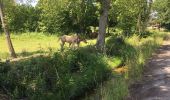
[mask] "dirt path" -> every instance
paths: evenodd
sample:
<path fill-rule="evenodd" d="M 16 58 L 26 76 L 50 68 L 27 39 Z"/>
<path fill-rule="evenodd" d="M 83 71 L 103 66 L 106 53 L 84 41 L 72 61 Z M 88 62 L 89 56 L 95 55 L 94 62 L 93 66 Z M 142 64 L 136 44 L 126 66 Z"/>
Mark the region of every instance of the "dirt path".
<path fill-rule="evenodd" d="M 144 76 L 141 82 L 138 83 L 132 86 L 132 90 L 131 92 L 132 94 L 128 100 L 170 100 L 170 39 L 169 41 L 165 41 L 161 47 L 160 47 L 155 55 L 149 61 L 144 72 Z"/>

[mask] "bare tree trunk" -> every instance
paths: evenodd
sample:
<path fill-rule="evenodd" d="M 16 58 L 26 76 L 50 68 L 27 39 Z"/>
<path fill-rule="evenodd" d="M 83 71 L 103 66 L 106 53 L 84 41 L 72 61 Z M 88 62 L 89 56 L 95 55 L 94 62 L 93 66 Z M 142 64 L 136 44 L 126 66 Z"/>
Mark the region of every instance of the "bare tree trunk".
<path fill-rule="evenodd" d="M 101 51 L 102 52 L 104 52 L 105 48 L 105 38 L 106 30 L 107 22 L 108 14 L 110 7 L 110 0 L 103 0 L 99 1 L 101 2 L 101 13 L 99 23 L 99 33 L 97 39 L 96 45 L 97 49 Z"/>
<path fill-rule="evenodd" d="M 149 0 L 145 1 L 147 2 L 147 7 L 145 17 L 143 28 L 144 32 L 146 30 L 148 23 L 150 19 L 150 12 L 151 14 L 153 0 Z"/>
<path fill-rule="evenodd" d="M 150 15 L 151 11 L 152 3 L 154 1 L 150 0 L 141 0 L 141 3 L 139 7 L 139 11 L 140 11 L 138 16 L 137 23 L 137 30 L 139 34 L 144 33 L 146 30 Z"/>
<path fill-rule="evenodd" d="M 4 17 L 3 6 L 3 2 L 4 1 L 0 0 L 0 14 L 2 25 L 3 28 L 6 36 L 6 39 L 8 47 L 11 57 L 16 58 L 17 57 L 15 53 L 15 50 L 14 50 L 10 36 L 10 34 L 7 26 L 6 21 Z"/>
<path fill-rule="evenodd" d="M 107 22 L 108 26 L 107 24 L 108 31 L 107 29 L 107 34 L 110 34 L 110 27 L 109 22 L 109 18 L 107 18 Z"/>
<path fill-rule="evenodd" d="M 137 21 L 137 31 L 140 35 L 141 33 L 141 13 L 139 13 Z"/>

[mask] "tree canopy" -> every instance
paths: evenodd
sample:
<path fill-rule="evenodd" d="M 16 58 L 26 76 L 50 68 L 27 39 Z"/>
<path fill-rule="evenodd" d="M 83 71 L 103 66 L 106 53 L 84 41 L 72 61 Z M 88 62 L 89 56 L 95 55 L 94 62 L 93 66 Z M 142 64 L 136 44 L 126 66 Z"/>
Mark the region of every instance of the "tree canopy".
<path fill-rule="evenodd" d="M 58 33 L 64 34 L 73 33 L 88 33 L 88 30 L 89 32 L 91 26 L 96 27 L 100 26 L 99 25 L 99 18 L 101 11 L 101 6 L 99 2 L 98 1 L 100 0 L 37 0 L 25 0 L 27 1 L 21 0 L 16 0 L 17 1 L 14 5 L 13 0 L 7 0 L 5 4 L 5 8 L 6 14 L 10 28 L 11 31 L 17 31 L 15 32 L 26 31 L 36 31 L 49 33 L 53 34 Z M 169 0 L 154 0 L 153 5 L 153 7 L 149 6 L 149 4 L 153 1 L 151 0 L 111 0 L 108 19 L 108 27 L 116 27 L 122 30 L 125 35 L 126 35 L 134 33 L 139 33 L 145 30 L 145 27 L 138 27 L 141 26 L 146 26 L 150 16 L 150 12 L 157 12 L 157 17 L 159 17 L 155 21 L 160 22 L 164 25 L 168 26 L 170 22 L 170 14 Z M 38 3 L 35 5 L 34 1 Z"/>
<path fill-rule="evenodd" d="M 168 0 L 155 0 L 153 6 L 153 11 L 157 13 L 156 18 L 156 20 L 155 21 L 159 23 L 162 23 L 162 25 L 170 29 L 170 1 Z"/>

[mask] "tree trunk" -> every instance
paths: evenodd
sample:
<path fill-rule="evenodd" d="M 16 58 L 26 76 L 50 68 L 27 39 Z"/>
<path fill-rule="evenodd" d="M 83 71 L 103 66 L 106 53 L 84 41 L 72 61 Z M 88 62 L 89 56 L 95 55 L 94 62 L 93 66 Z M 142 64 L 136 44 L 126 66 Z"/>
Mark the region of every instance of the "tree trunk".
<path fill-rule="evenodd" d="M 137 31 L 140 35 L 141 33 L 141 13 L 139 13 L 137 21 Z"/>
<path fill-rule="evenodd" d="M 148 0 L 146 1 L 147 3 L 147 7 L 145 17 L 143 28 L 144 32 L 146 30 L 148 23 L 150 19 L 150 15 L 152 7 L 153 0 L 152 2 L 152 0 Z"/>
<path fill-rule="evenodd" d="M 150 0 L 141 0 L 141 2 L 139 6 L 139 13 L 137 21 L 137 30 L 140 35 L 146 31 L 147 25 L 149 21 L 151 10 L 152 2 L 154 1 Z"/>
<path fill-rule="evenodd" d="M 107 28 L 108 26 L 107 34 L 110 34 L 110 29 L 109 25 L 110 27 L 109 22 L 109 18 L 107 18 L 107 25 L 108 23 Z"/>
<path fill-rule="evenodd" d="M 3 0 L 0 0 L 0 14 L 2 25 L 3 28 L 6 36 L 6 39 L 8 47 L 11 57 L 16 58 L 15 50 L 14 50 L 10 36 L 10 34 L 7 26 L 6 21 L 4 17 L 3 6 Z"/>
<path fill-rule="evenodd" d="M 102 0 L 100 1 L 101 5 L 101 13 L 99 23 L 99 33 L 97 39 L 96 46 L 99 51 L 104 52 L 105 48 L 105 38 L 106 30 L 107 22 L 108 14 L 110 7 L 110 0 Z"/>

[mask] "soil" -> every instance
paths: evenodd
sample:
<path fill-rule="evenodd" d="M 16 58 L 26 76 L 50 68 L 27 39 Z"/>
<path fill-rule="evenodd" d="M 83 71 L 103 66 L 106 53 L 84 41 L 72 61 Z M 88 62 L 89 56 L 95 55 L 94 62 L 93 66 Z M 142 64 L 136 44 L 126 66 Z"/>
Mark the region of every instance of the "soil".
<path fill-rule="evenodd" d="M 170 40 L 168 40 L 163 43 L 163 44 L 148 62 L 146 65 L 143 77 L 141 81 L 134 84 L 130 87 L 130 90 L 131 94 L 128 99 L 129 100 L 170 100 Z"/>

